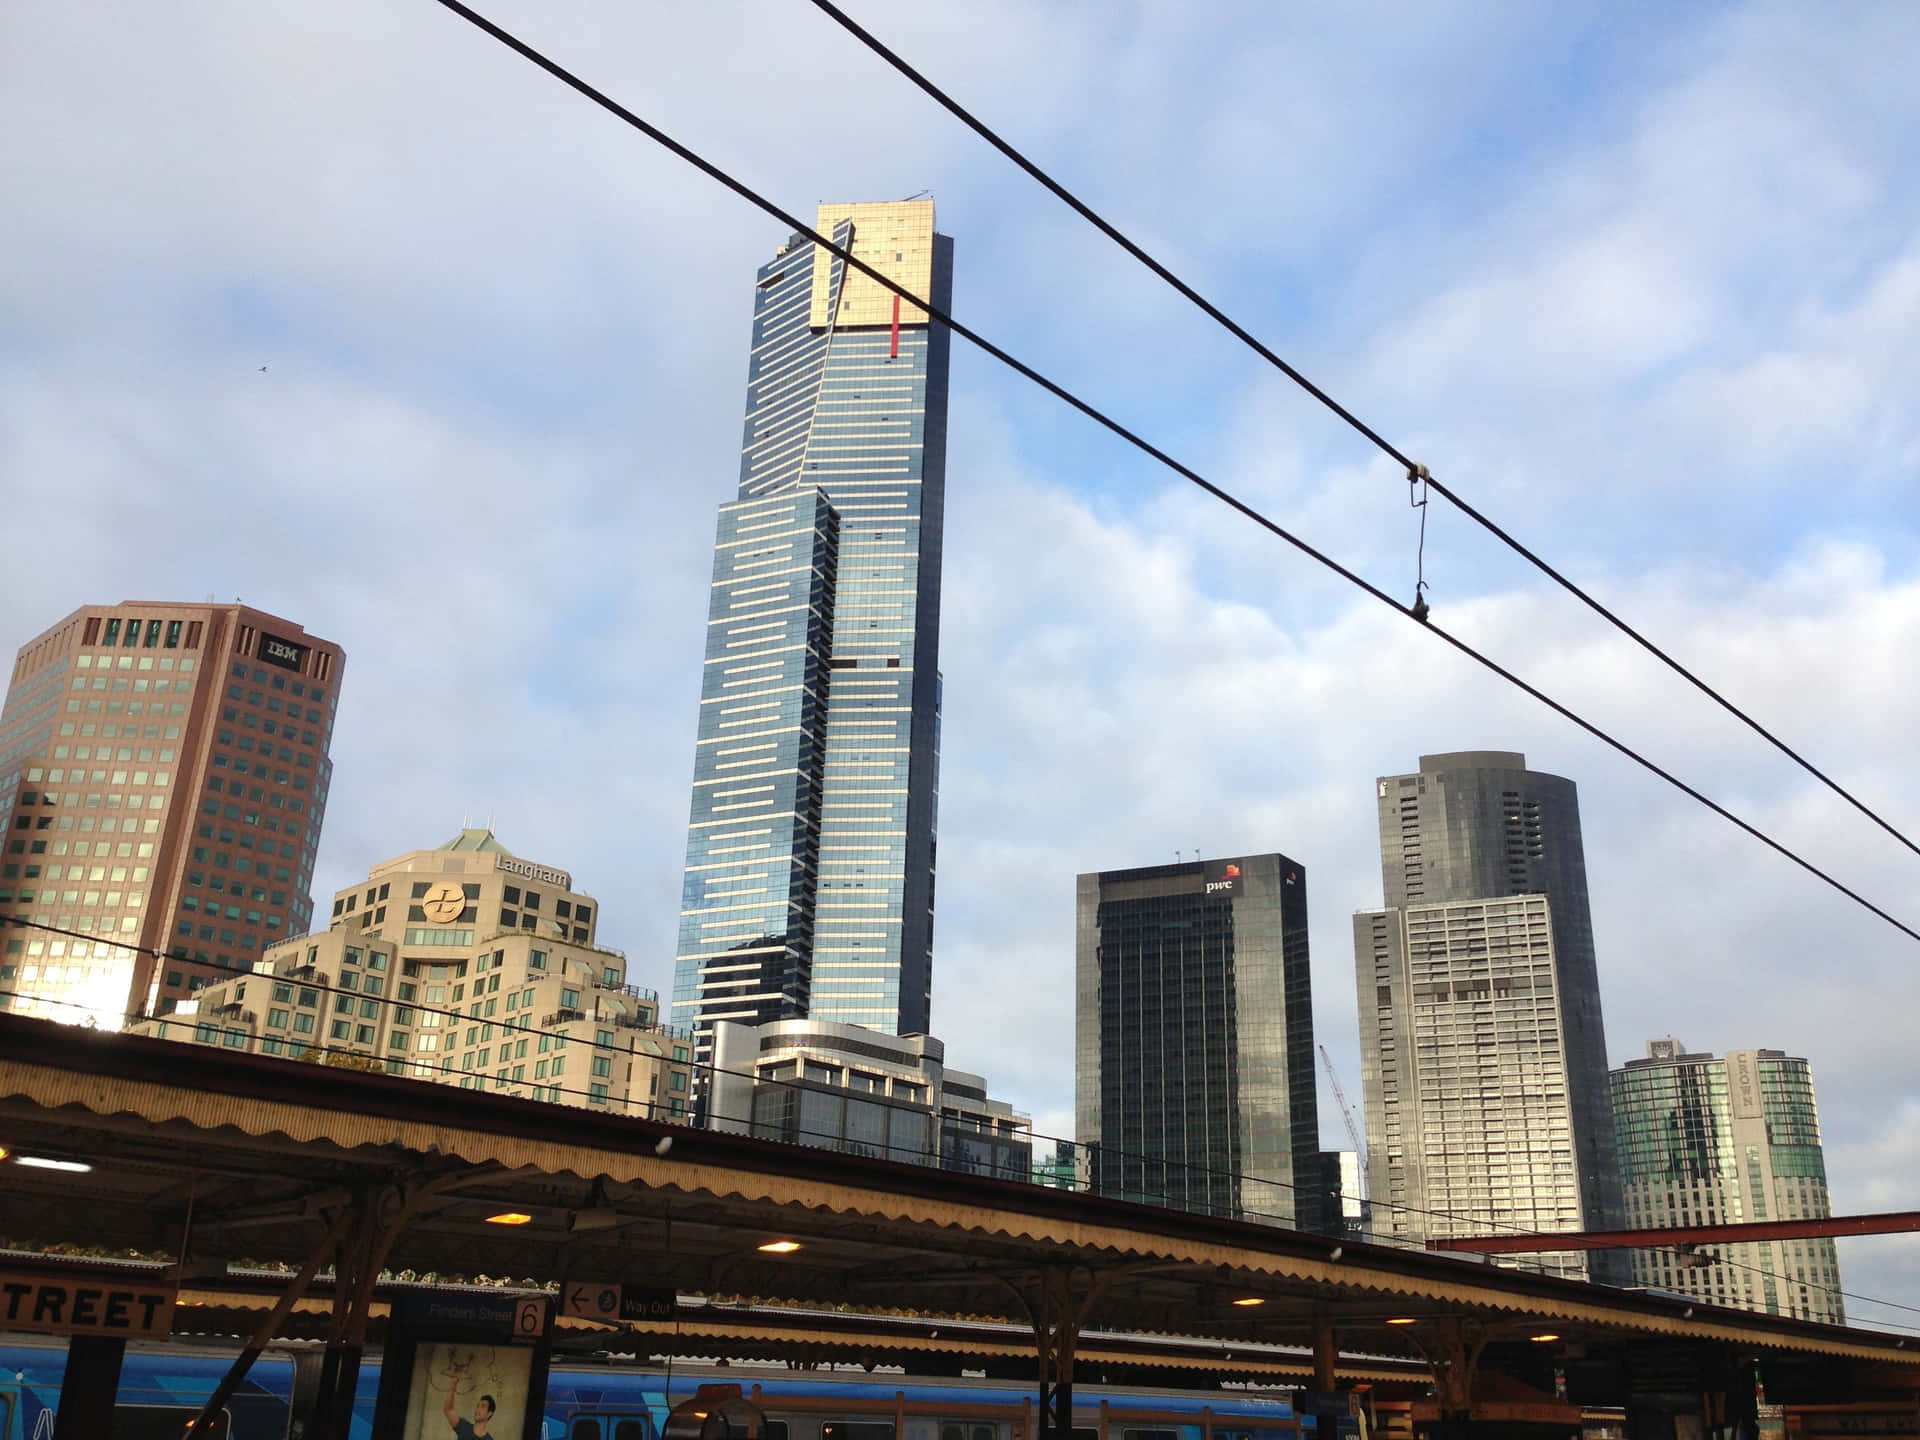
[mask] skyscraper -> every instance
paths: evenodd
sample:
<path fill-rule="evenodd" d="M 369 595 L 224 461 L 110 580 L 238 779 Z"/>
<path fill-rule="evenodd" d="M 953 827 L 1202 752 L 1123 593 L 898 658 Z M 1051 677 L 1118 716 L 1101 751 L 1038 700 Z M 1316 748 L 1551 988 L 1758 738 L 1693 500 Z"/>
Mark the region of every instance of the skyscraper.
<path fill-rule="evenodd" d="M 1376 786 L 1386 909 L 1355 915 L 1354 929 L 1371 1193 L 1376 1234 L 1409 1240 L 1510 1228 L 1550 1231 L 1601 1228 L 1618 1222 L 1619 1190 L 1606 1085 L 1607 1066 L 1576 791 L 1569 780 L 1526 770 L 1524 756 L 1504 751 L 1422 756 L 1417 774 L 1382 777 Z M 1556 1252 L 1523 1262 L 1570 1276 L 1588 1275 L 1588 1260 L 1579 1252 Z M 1618 1262 L 1600 1255 L 1592 1263 L 1596 1279 L 1616 1275 Z"/>
<path fill-rule="evenodd" d="M 923 312 L 796 234 L 757 273 L 738 498 L 722 507 L 716 543 L 673 1001 L 673 1022 L 694 1025 L 700 1057 L 709 1058 L 714 1020 L 763 1021 L 808 1017 L 908 1034 L 929 1029 L 940 694 L 938 647 L 949 335 Z M 951 287 L 951 240 L 935 232 L 932 201 L 821 205 L 816 228 L 911 291 L 947 309 Z"/>
<path fill-rule="evenodd" d="M 1326 1218 L 1322 1194 L 1304 868 L 1282 855 L 1262 855 L 1079 875 L 1076 887 L 1076 1141 L 1091 1148 L 1091 1186 L 1098 1193 L 1207 1213 L 1321 1228 Z"/>
<path fill-rule="evenodd" d="M 0 723 L 0 816 L 9 817 L 5 853 L 0 863 L 0 912 L 53 930 L 7 927 L 0 962 L 0 1005 L 49 1018 L 118 1029 L 129 1015 L 165 1012 L 209 981 L 249 967 L 269 944 L 305 932 L 311 918 L 310 882 L 331 776 L 329 749 L 344 661 L 341 650 L 281 618 L 241 605 L 131 603 L 82 607 L 19 650 Z"/>
<path fill-rule="evenodd" d="M 1723 1058 L 1692 1052 L 1670 1037 L 1649 1042 L 1646 1055 L 1610 1073 L 1612 1107 L 1618 1141 L 1626 1224 L 1637 1229 L 1831 1216 L 1810 1066 L 1777 1050 L 1733 1050 Z M 1836 1248 L 1831 1238 L 1702 1247 L 1703 1264 L 1692 1264 L 1675 1248 L 1631 1251 L 1634 1282 L 1697 1297 L 1707 1302 L 1834 1324 L 1845 1323 Z"/>

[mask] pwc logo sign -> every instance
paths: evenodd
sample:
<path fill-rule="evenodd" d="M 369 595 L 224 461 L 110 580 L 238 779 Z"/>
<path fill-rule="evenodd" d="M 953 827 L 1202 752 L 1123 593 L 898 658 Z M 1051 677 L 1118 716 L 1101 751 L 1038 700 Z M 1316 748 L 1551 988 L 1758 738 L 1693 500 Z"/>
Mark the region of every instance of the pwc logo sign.
<path fill-rule="evenodd" d="M 1238 864 L 1231 861 L 1218 862 L 1208 862 L 1203 871 L 1204 894 L 1208 895 L 1236 893 L 1242 871 Z"/>

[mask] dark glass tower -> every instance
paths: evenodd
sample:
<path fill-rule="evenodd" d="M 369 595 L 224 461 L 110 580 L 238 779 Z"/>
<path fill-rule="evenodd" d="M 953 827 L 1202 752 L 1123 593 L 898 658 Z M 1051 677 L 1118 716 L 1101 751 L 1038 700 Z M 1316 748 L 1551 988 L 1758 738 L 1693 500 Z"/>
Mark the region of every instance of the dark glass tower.
<path fill-rule="evenodd" d="M 1304 869 L 1282 855 L 1265 855 L 1080 875 L 1077 888 L 1076 1139 L 1091 1148 L 1091 1182 L 1097 1193 L 1207 1213 L 1321 1229 L 1320 1162 Z"/>
<path fill-rule="evenodd" d="M 710 1057 L 710 1024 L 810 1017 L 907 1034 L 929 1029 L 940 696 L 938 652 L 949 332 L 831 254 L 795 235 L 758 271 L 738 499 L 722 507 L 716 544 L 673 1002 L 674 1022 L 694 1025 L 701 1058 Z M 951 301 L 951 240 L 935 233 L 932 201 L 820 206 L 817 230 L 944 311 Z"/>

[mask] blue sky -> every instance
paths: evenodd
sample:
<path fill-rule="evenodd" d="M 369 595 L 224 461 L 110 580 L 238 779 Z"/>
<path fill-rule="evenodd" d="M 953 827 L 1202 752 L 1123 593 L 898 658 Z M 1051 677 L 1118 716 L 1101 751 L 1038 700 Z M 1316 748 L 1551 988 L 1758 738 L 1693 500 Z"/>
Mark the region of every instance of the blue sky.
<path fill-rule="evenodd" d="M 0 476 L 18 512 L 67 516 L 56 537 L 0 574 L 0 623 L 21 640 L 83 601 L 241 595 L 345 645 L 349 655 L 319 887 L 490 814 L 506 844 L 579 876 L 644 984 L 669 978 L 714 509 L 734 488 L 753 273 L 779 229 L 430 4 L 348 0 L 304 11 L 204 0 L 164 8 L 74 0 L 0 17 Z M 1386 433 L 1912 830 L 1920 827 L 1913 745 L 1920 702 L 1920 109 L 1908 73 L 1920 26 L 1912 6 L 1062 5 L 983 0 L 964 6 L 852 4 L 856 15 Z M 1920 1146 L 1920 1075 L 1910 1044 L 1920 951 L 965 348 L 955 350 L 943 663 L 947 690 L 934 1019 L 951 1052 L 1058 1131 L 1070 1124 L 1072 875 L 1191 851 L 1285 850 L 1309 872 L 1318 1030 L 1358 1091 L 1348 913 L 1380 901 L 1370 782 L 1432 751 L 1509 748 L 1580 782 L 1611 1058 L 1672 1031 L 1697 1048 L 1782 1047 L 1814 1061 L 1838 1209 L 1910 1209 Z M 956 251 L 955 308 L 970 322 L 1397 593 L 1411 593 L 1415 527 L 1396 471 L 797 0 L 497 2 L 492 14 L 792 209 L 933 190 Z M 1915 862 L 1436 505 L 1425 568 L 1439 617 L 1905 916 L 1920 917 Z M 1920 1305 L 1920 1245 L 1843 1241 L 1847 1288 Z"/>

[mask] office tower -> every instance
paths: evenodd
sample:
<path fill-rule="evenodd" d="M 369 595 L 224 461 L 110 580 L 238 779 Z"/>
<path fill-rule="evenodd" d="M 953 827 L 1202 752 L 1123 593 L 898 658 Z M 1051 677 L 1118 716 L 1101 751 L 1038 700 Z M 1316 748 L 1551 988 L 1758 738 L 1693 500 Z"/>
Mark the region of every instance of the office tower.
<path fill-rule="evenodd" d="M 929 1029 L 940 691 L 937 654 L 949 343 L 945 327 L 797 234 L 781 245 L 757 275 L 738 496 L 719 512 L 673 1000 L 674 1021 L 693 1026 L 701 1056 L 711 1056 L 711 1024 L 720 1019 L 751 1023 L 806 1017 L 906 1034 Z M 951 240 L 935 232 L 932 201 L 820 206 L 817 228 L 899 283 L 945 310 L 951 290 Z"/>
<path fill-rule="evenodd" d="M 1304 869 L 1282 855 L 1266 854 L 1079 875 L 1076 900 L 1076 1142 L 1091 1149 L 1091 1185 L 1100 1194 L 1317 1230 L 1324 1224 Z"/>
<path fill-rule="evenodd" d="M 1777 1050 L 1738 1050 L 1721 1057 L 1687 1051 L 1679 1041 L 1669 1038 L 1648 1042 L 1646 1058 L 1631 1060 L 1610 1073 L 1612 1108 L 1618 1142 L 1626 1226 L 1647 1228 L 1827 1217 L 1831 1214 L 1810 1066 Z M 1693 1296 L 1707 1302 L 1834 1324 L 1845 1323 L 1836 1249 L 1830 1238 L 1703 1246 L 1693 1261 L 1674 1247 L 1631 1251 L 1634 1283 Z"/>
<path fill-rule="evenodd" d="M 582 1108 L 671 1119 L 685 1114 L 691 1091 L 690 1042 L 658 1025 L 658 995 L 627 984 L 625 956 L 596 942 L 597 900 L 574 889 L 568 873 L 515 857 L 487 830 L 465 830 L 440 847 L 408 853 L 372 867 L 365 881 L 335 895 L 328 929 L 271 947 L 250 973 L 211 984 L 168 1016 L 135 1023 L 138 1032 L 239 1051 L 299 1059 L 318 1049 L 332 1063 Z"/>
<path fill-rule="evenodd" d="M 1504 751 L 1422 756 L 1418 773 L 1379 778 L 1376 787 L 1386 908 L 1353 918 L 1371 1193 L 1375 1233 L 1407 1241 L 1512 1228 L 1549 1231 L 1605 1228 L 1618 1222 L 1619 1192 L 1607 1091 L 1605 1048 L 1575 785 L 1568 780 L 1527 770 L 1524 756 Z M 1517 1262 L 1573 1277 L 1589 1275 L 1588 1259 L 1578 1252 L 1555 1252 Z M 1612 1256 L 1594 1256 L 1593 1278 L 1615 1278 L 1622 1269 Z"/>
<path fill-rule="evenodd" d="M 165 1012 L 212 980 L 248 968 L 273 941 L 305 931 L 311 918 L 310 882 L 331 776 L 329 752 L 344 658 L 340 649 L 284 619 L 242 605 L 131 603 L 82 607 L 19 650 L 0 724 L 0 816 L 7 817 L 7 845 L 0 867 L 0 914 L 52 929 L 7 927 L 0 967 L 0 1004 L 43 1017 L 119 1029 L 129 1016 Z"/>

